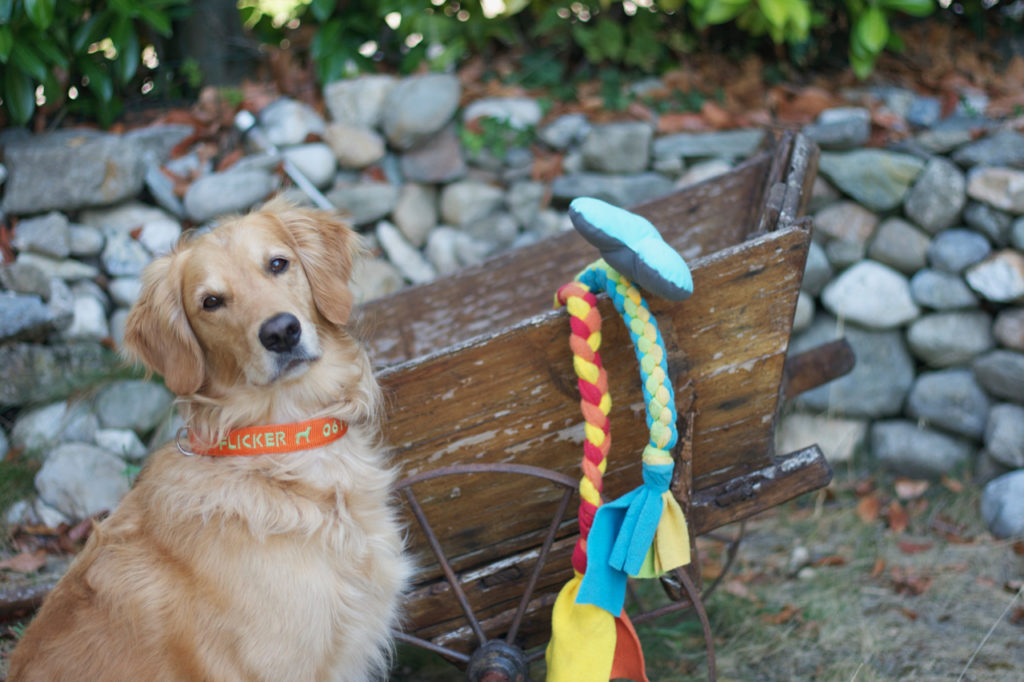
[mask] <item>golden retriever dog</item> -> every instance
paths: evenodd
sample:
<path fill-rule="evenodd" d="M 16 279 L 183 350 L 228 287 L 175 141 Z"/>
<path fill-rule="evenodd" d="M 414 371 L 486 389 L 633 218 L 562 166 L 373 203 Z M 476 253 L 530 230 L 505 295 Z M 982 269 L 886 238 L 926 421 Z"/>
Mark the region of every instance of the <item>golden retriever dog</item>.
<path fill-rule="evenodd" d="M 95 531 L 25 633 L 11 659 L 10 681 L 246 681 L 365 680 L 385 675 L 401 589 L 409 571 L 390 490 L 395 474 L 382 452 L 378 421 L 382 399 L 366 354 L 345 328 L 354 301 L 347 284 L 358 237 L 340 220 L 325 212 L 299 209 L 276 199 L 248 216 L 228 219 L 212 231 L 179 244 L 174 252 L 153 262 L 144 273 L 142 294 L 126 321 L 125 347 L 149 368 L 162 374 L 182 406 L 188 433 L 153 453 L 130 493 Z M 281 453 L 229 456 L 205 454 L 218 446 L 289 446 Z M 322 429 L 320 418 L 335 426 L 326 445 L 308 439 Z M 260 427 L 255 435 L 237 435 L 248 427 Z"/>

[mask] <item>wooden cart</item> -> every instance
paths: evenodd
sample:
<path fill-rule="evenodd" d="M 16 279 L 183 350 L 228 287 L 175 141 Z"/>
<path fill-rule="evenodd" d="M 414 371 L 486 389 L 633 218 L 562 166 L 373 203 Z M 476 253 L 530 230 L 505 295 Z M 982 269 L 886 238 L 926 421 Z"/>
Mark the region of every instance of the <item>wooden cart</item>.
<path fill-rule="evenodd" d="M 481 266 L 365 305 L 360 312 L 390 405 L 387 433 L 405 477 L 401 485 L 418 571 L 407 601 L 403 640 L 435 651 L 467 667 L 470 680 L 525 679 L 525 661 L 543 654 L 554 596 L 571 576 L 570 555 L 577 531 L 575 511 L 583 430 L 570 351 L 567 313 L 553 308 L 553 292 L 598 256 L 595 249 L 571 232 L 498 257 Z M 775 426 L 782 400 L 848 372 L 854 359 L 842 340 L 787 359 L 792 322 L 810 237 L 809 223 L 802 218 L 816 170 L 817 150 L 802 136 L 785 134 L 770 148 L 725 175 L 632 209 L 651 220 L 691 266 L 695 294 L 681 304 L 649 299 L 666 343 L 681 423 L 674 488 L 694 535 L 703 535 L 827 484 L 832 474 L 817 445 L 778 456 L 774 447 Z M 640 451 L 648 439 L 638 372 L 629 337 L 608 299 L 600 304 L 605 322 L 601 352 L 611 385 L 613 445 L 605 478 L 605 497 L 616 498 L 640 483 Z M 636 623 L 677 608 L 700 607 L 700 572 L 692 569 L 662 580 L 675 602 L 648 613 L 630 613 Z"/>

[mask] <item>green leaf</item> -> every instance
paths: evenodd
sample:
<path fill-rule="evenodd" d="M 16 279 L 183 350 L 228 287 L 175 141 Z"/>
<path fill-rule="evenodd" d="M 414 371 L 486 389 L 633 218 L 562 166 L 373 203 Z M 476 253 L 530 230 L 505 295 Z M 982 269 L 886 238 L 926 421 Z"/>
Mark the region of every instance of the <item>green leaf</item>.
<path fill-rule="evenodd" d="M 728 22 L 743 12 L 750 4 L 752 0 L 709 0 L 708 4 L 703 16 L 705 22 L 709 25 L 723 24 Z"/>
<path fill-rule="evenodd" d="M 771 26 L 777 29 L 781 29 L 786 25 L 788 12 L 785 0 L 758 0 L 758 4 L 763 14 Z"/>
<path fill-rule="evenodd" d="M 41 82 L 46 79 L 47 70 L 44 62 L 33 49 L 23 42 L 16 42 L 11 52 L 11 59 L 14 65 L 22 71 L 30 75 L 37 81 Z"/>
<path fill-rule="evenodd" d="M 170 19 L 167 15 L 146 5 L 141 5 L 137 7 L 138 17 L 162 36 L 168 38 L 172 37 L 172 28 Z"/>
<path fill-rule="evenodd" d="M 14 122 L 19 125 L 25 124 L 30 118 L 35 108 L 35 101 L 34 84 L 27 74 L 17 69 L 6 69 L 4 77 L 4 102 Z"/>
<path fill-rule="evenodd" d="M 32 23 L 40 29 L 45 30 L 50 26 L 54 18 L 56 0 L 24 0 L 25 11 Z"/>
<path fill-rule="evenodd" d="M 858 79 L 863 80 L 867 78 L 874 70 L 875 60 L 873 56 L 867 57 L 855 54 L 851 49 L 850 58 L 850 62 L 854 72 Z"/>
<path fill-rule="evenodd" d="M 108 15 L 104 13 L 98 13 L 91 16 L 88 20 L 81 24 L 72 36 L 71 45 L 73 52 L 77 54 L 82 53 L 93 43 L 98 39 L 102 30 Z"/>
<path fill-rule="evenodd" d="M 597 24 L 595 28 L 597 41 L 600 41 L 604 55 L 613 60 L 618 60 L 623 53 L 625 45 L 624 35 L 622 26 L 616 21 L 602 18 Z"/>
<path fill-rule="evenodd" d="M 936 8 L 935 0 L 879 0 L 878 5 L 884 8 L 899 11 L 915 17 L 924 17 L 930 15 Z"/>
<path fill-rule="evenodd" d="M 14 38 L 9 28 L 4 25 L 0 25 L 0 63 L 6 64 L 14 44 Z"/>
<path fill-rule="evenodd" d="M 889 38 L 889 26 L 884 11 L 877 7 L 871 6 L 855 21 L 852 34 L 852 42 L 858 44 L 869 54 L 876 55 L 881 52 Z"/>
<path fill-rule="evenodd" d="M 89 79 L 88 87 L 90 91 L 94 93 L 99 101 L 104 102 L 109 102 L 113 96 L 113 81 L 108 72 L 92 59 L 80 60 L 79 65 L 83 74 Z"/>
<path fill-rule="evenodd" d="M 13 9 L 14 0 L 0 0 L 0 24 L 5 24 L 9 22 L 11 18 Z"/>
<path fill-rule="evenodd" d="M 139 54 L 138 38 L 133 30 L 129 30 L 125 41 L 118 46 L 118 58 L 117 63 L 118 77 L 121 81 L 122 85 L 127 84 L 131 80 L 138 68 Z"/>
<path fill-rule="evenodd" d="M 313 0 L 310 4 L 310 8 L 317 21 L 322 23 L 328 19 L 332 14 L 336 5 L 336 0 Z"/>
<path fill-rule="evenodd" d="M 69 64 L 67 56 L 59 49 L 55 43 L 45 39 L 36 40 L 34 44 L 36 47 L 49 64 L 56 65 L 63 69 L 67 69 Z"/>

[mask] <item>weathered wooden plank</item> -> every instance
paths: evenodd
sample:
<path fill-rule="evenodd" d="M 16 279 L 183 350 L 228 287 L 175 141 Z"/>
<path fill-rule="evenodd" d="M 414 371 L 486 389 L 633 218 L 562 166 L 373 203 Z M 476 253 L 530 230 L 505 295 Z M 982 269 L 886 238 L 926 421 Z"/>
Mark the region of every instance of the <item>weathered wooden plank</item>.
<path fill-rule="evenodd" d="M 781 394 L 786 401 L 802 393 L 841 377 L 853 369 L 856 359 L 851 346 L 845 339 L 838 339 L 790 357 L 785 362 Z"/>
<path fill-rule="evenodd" d="M 515 327 L 383 372 L 381 378 L 393 405 L 388 421 L 388 439 L 408 475 L 442 466 L 474 462 L 511 462 L 548 468 L 577 478 L 583 434 L 564 311 L 551 311 Z M 694 398 L 693 478 L 697 490 L 765 466 L 772 456 L 774 419 L 793 310 L 809 235 L 800 229 L 772 233 L 694 261 L 695 295 L 683 304 L 650 301 L 673 357 L 682 357 L 682 369 L 692 383 Z M 518 476 L 491 475 L 485 487 L 440 478 L 417 486 L 417 495 L 437 532 L 456 535 L 452 556 L 476 553 L 477 559 L 487 559 L 487 549 L 510 537 L 526 537 L 547 525 L 559 493 L 556 487 Z M 599 304 L 605 322 L 602 355 L 610 376 L 613 411 L 611 418 L 613 446 L 606 478 L 607 494 L 617 497 L 639 483 L 639 453 L 647 439 L 637 365 L 628 336 L 609 301 Z"/>
<path fill-rule="evenodd" d="M 361 328 L 375 365 L 381 367 L 413 359 L 517 323 L 550 310 L 555 289 L 597 257 L 597 251 L 572 230 L 542 242 L 500 255 L 479 266 L 366 304 L 357 311 L 356 324 Z M 689 260 L 741 243 L 754 228 L 753 221 L 763 196 L 764 171 L 772 157 L 763 154 L 728 173 L 665 198 L 632 208 L 658 226 L 668 242 Z"/>

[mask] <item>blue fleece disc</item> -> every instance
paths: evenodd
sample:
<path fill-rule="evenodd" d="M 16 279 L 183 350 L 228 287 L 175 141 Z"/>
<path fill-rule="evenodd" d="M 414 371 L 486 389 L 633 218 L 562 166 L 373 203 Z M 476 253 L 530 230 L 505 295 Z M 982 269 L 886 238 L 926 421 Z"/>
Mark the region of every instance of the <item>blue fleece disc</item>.
<path fill-rule="evenodd" d="M 583 197 L 571 201 L 568 214 L 576 230 L 600 251 L 604 260 L 622 275 L 642 289 L 668 300 L 679 301 L 688 298 L 693 292 L 692 276 L 684 259 L 666 243 L 652 223 L 643 217 L 595 198 Z"/>

